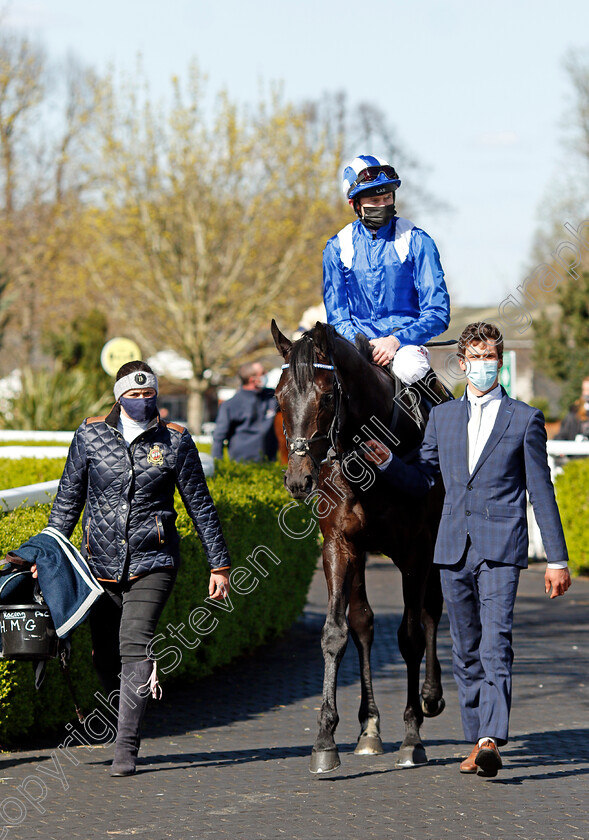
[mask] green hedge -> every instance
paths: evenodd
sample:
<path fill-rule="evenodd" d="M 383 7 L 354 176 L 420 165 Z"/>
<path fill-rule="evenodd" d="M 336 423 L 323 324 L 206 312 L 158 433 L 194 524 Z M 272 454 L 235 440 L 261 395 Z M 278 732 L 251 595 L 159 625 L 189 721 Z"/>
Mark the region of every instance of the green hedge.
<path fill-rule="evenodd" d="M 0 491 L 61 478 L 66 458 L 35 458 L 7 459 L 0 457 Z"/>
<path fill-rule="evenodd" d="M 275 464 L 240 464 L 225 461 L 217 463 L 217 473 L 208 482 L 220 516 L 234 567 L 245 567 L 240 589 L 255 588 L 249 593 L 232 591 L 231 598 L 232 612 L 206 603 L 209 572 L 199 540 L 181 502 L 177 498 L 178 526 L 181 536 L 182 564 L 176 584 L 158 627 L 161 636 L 154 648 L 160 660 L 160 681 L 179 681 L 198 678 L 288 629 L 302 609 L 319 554 L 317 525 L 311 522 L 307 505 L 294 505 L 283 488 L 281 468 Z M 0 743 L 4 748 L 22 744 L 23 738 L 58 729 L 75 716 L 70 695 L 56 661 L 49 662 L 45 681 L 40 691 L 35 691 L 31 663 L 0 660 Z M 92 694 L 99 689 L 91 664 L 91 648 L 88 626 L 86 622 L 74 632 L 71 675 L 82 706 L 87 713 L 97 704 Z M 45 527 L 50 505 L 37 505 L 0 516 L 0 549 L 2 556 Z M 310 530 L 309 536 L 300 539 L 285 535 L 279 524 L 279 513 L 287 504 L 293 504 L 284 515 L 287 526 L 295 535 Z M 180 631 L 190 644 L 201 643 L 193 650 L 173 637 L 181 623 Z M 79 523 L 71 541 L 80 545 L 81 531 Z M 211 633 L 204 634 L 215 618 L 218 622 Z M 199 608 L 209 609 L 208 615 L 198 612 Z M 54 476 L 47 474 L 37 480 L 46 480 Z"/>
<path fill-rule="evenodd" d="M 69 442 L 54 440 L 45 440 L 41 441 L 32 439 L 22 440 L 0 440 L 0 447 L 24 446 L 29 447 L 65 447 L 69 446 Z M 201 449 L 200 445 L 198 449 Z"/>
<path fill-rule="evenodd" d="M 569 565 L 572 574 L 589 574 L 589 459 L 584 458 L 572 461 L 565 465 L 563 473 L 557 477 L 555 484 L 559 507 L 569 554 Z"/>

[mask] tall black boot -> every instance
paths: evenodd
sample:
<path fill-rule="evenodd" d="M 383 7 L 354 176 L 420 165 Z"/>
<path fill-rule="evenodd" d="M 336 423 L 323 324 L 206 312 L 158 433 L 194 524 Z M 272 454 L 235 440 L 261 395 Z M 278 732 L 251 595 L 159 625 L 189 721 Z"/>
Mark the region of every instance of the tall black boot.
<path fill-rule="evenodd" d="M 145 660 L 140 662 L 124 663 L 121 670 L 121 677 L 117 734 L 114 758 L 110 773 L 111 776 L 128 776 L 135 773 L 137 756 L 140 743 L 140 726 L 151 692 L 150 682 L 156 663 L 150 660 Z"/>
<path fill-rule="evenodd" d="M 96 673 L 103 690 L 107 696 L 119 691 L 121 671 L 121 664 L 120 659 L 109 662 L 94 657 L 93 662 Z"/>
<path fill-rule="evenodd" d="M 420 379 L 415 382 L 410 387 L 419 391 L 422 405 L 426 413 L 426 418 L 431 412 L 432 408 L 441 403 L 453 399 L 453 396 L 437 377 L 431 366 L 427 373 Z"/>
<path fill-rule="evenodd" d="M 93 660 L 94 668 L 102 688 L 102 696 L 103 700 L 112 710 L 115 716 L 118 716 L 121 673 L 121 663 L 120 658 L 105 659 L 102 657 L 98 657 L 93 654 Z"/>

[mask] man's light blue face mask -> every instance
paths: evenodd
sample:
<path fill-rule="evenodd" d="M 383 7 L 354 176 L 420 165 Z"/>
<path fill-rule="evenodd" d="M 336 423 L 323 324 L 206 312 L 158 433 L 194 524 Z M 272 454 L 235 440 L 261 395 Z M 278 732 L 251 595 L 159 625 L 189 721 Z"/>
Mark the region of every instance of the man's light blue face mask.
<path fill-rule="evenodd" d="M 467 378 L 474 388 L 482 392 L 486 392 L 495 384 L 498 374 L 498 360 L 477 360 L 465 359 L 465 363 L 467 367 Z"/>

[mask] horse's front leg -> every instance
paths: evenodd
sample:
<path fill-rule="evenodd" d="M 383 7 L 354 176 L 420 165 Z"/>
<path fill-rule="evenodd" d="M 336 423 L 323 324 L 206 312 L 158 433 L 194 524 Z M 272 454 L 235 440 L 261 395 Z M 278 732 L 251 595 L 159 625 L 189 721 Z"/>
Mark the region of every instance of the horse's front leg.
<path fill-rule="evenodd" d="M 406 665 L 407 675 L 407 703 L 404 713 L 405 736 L 400 748 L 397 763 L 397 767 L 410 767 L 427 763 L 427 756 L 421 740 L 420 730 L 424 717 L 421 705 L 419 690 L 420 667 L 425 649 L 425 635 L 421 620 L 424 591 L 424 582 L 416 563 L 409 574 L 403 573 L 403 591 L 405 608 L 401 624 L 398 631 L 399 648 Z"/>
<path fill-rule="evenodd" d="M 361 701 L 358 715 L 361 729 L 355 754 L 364 755 L 373 755 L 382 754 L 384 750 L 380 734 L 380 715 L 374 698 L 370 658 L 372 644 L 374 637 L 374 615 L 367 599 L 365 580 L 365 572 L 366 554 L 361 554 L 358 558 L 351 584 L 348 616 L 351 635 L 358 651 L 361 677 Z"/>
<path fill-rule="evenodd" d="M 341 764 L 334 738 L 334 733 L 339 721 L 336 700 L 337 674 L 348 641 L 348 626 L 346 618 L 346 611 L 349 597 L 350 571 L 345 550 L 331 539 L 325 539 L 323 550 L 323 562 L 328 591 L 328 600 L 326 620 L 322 632 L 322 648 L 324 660 L 324 676 L 322 705 L 318 718 L 319 729 L 310 760 L 310 771 L 314 773 L 328 772 L 337 768 Z"/>
<path fill-rule="evenodd" d="M 440 714 L 445 707 L 441 677 L 441 668 L 437 654 L 437 631 L 443 608 L 443 599 L 440 581 L 439 568 L 432 564 L 427 580 L 422 617 L 422 622 L 425 632 L 426 648 L 425 677 L 421 691 L 421 706 L 425 717 L 434 717 Z"/>
<path fill-rule="evenodd" d="M 425 660 L 425 677 L 421 691 L 421 706 L 425 717 L 434 717 L 440 714 L 445 708 L 441 676 L 441 669 L 437 653 L 437 635 L 439 623 L 443 609 L 443 598 L 440 579 L 440 568 L 433 563 L 433 551 L 427 556 L 431 557 L 424 596 L 422 615 L 422 623 L 424 628 L 426 641 Z M 431 506 L 431 515 L 429 521 L 429 531 L 432 541 L 435 541 L 443 500 L 442 489 L 439 484 L 430 496 Z"/>

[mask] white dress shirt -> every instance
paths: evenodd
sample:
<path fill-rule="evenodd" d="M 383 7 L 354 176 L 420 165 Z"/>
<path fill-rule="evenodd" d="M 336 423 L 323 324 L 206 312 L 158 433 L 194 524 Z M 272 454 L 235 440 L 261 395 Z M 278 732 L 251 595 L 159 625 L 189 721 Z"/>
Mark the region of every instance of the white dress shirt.
<path fill-rule="evenodd" d="M 501 385 L 497 384 L 493 389 L 482 396 L 475 396 L 467 386 L 466 392 L 469 418 L 468 429 L 468 453 L 469 473 L 472 473 L 477 463 L 494 426 L 502 397 Z M 480 421 L 474 429 L 472 424 L 476 422 L 476 417 L 473 417 L 473 409 L 476 405 L 480 410 Z"/>

